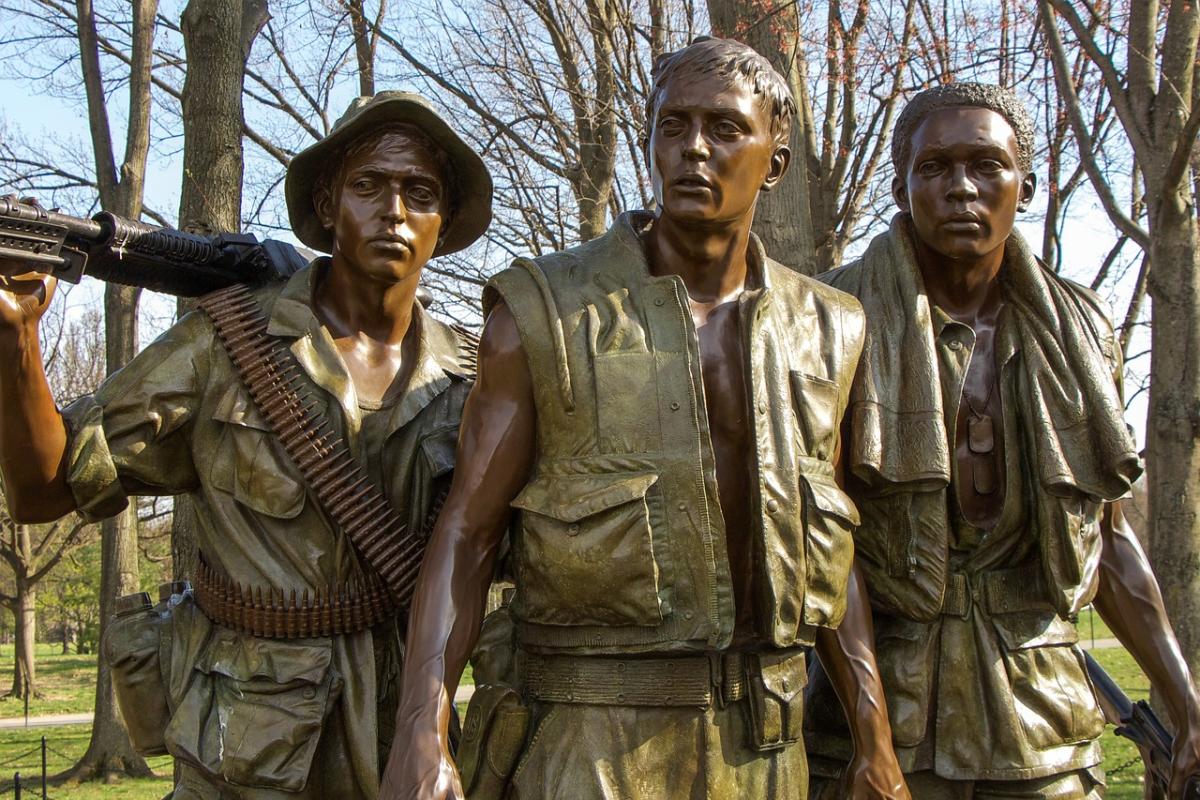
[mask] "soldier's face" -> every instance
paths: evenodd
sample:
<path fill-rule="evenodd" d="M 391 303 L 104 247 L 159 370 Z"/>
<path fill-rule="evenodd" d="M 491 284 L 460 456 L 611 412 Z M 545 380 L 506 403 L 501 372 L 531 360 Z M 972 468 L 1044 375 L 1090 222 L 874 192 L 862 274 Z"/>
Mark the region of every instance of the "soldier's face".
<path fill-rule="evenodd" d="M 669 79 L 658 102 L 647 147 L 654 194 L 662 215 L 676 220 L 698 223 L 734 223 L 753 213 L 759 190 L 772 188 L 784 175 L 791 155 L 786 146 L 777 144 L 771 130 L 769 110 L 744 82 L 710 74 L 679 74 Z"/>
<path fill-rule="evenodd" d="M 911 215 L 918 238 L 932 251 L 951 259 L 976 259 L 1003 247 L 1012 230 L 1017 211 L 1024 211 L 1032 198 L 1036 182 L 1032 175 L 1024 175 L 1019 167 L 1017 142 L 1012 128 L 1003 116 L 988 109 L 972 107 L 941 109 L 931 114 L 912 134 L 911 159 L 905 175 L 896 177 L 892 189 L 899 208 Z"/>
<path fill-rule="evenodd" d="M 432 255 L 445 220 L 448 206 L 441 169 L 435 156 L 427 146 L 401 134 L 386 134 L 370 148 L 349 155 L 342 166 L 329 213 L 334 239 L 334 263 L 342 263 L 365 278 L 390 283 L 406 279 L 419 272 Z"/>

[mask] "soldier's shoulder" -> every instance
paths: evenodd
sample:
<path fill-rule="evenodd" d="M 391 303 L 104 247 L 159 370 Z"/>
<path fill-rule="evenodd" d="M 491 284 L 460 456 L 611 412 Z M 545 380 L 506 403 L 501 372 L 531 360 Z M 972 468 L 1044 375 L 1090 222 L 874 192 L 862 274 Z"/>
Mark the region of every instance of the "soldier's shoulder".
<path fill-rule="evenodd" d="M 1111 309 L 1108 302 L 1095 291 L 1089 287 L 1070 279 L 1054 274 L 1047 269 L 1045 273 L 1053 278 L 1076 302 L 1079 306 L 1094 322 L 1110 329 L 1113 327 Z"/>
<path fill-rule="evenodd" d="M 818 276 L 808 276 L 784 266 L 768 258 L 768 268 L 773 279 L 780 287 L 786 287 L 790 292 L 810 295 L 814 301 L 853 314 L 862 314 L 862 304 L 850 293 L 829 283 L 824 279 L 828 272 Z"/>

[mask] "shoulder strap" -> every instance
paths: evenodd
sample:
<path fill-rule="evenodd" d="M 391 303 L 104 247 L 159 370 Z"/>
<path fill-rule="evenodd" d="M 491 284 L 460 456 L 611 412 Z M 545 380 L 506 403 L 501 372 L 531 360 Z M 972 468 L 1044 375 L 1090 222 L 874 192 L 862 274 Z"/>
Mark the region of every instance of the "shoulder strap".
<path fill-rule="evenodd" d="M 381 577 L 398 607 L 402 609 L 410 602 L 428 535 L 445 498 L 447 486 L 442 486 L 422 529 L 411 533 L 381 490 L 351 454 L 344 440 L 314 410 L 317 404 L 290 350 L 277 338 L 267 333 L 267 321 L 257 300 L 243 284 L 236 284 L 200 297 L 196 303 L 211 319 L 217 334 L 256 407 L 278 437 L 284 449 L 331 520 L 344 532 L 364 563 Z"/>

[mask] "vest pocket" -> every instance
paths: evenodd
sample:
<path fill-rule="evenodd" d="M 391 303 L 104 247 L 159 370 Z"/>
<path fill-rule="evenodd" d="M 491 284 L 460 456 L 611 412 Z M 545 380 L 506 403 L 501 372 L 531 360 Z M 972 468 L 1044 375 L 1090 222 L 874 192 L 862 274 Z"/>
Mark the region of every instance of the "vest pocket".
<path fill-rule="evenodd" d="M 824 460 L 833 460 L 833 450 L 839 417 L 839 387 L 835 382 L 792 369 L 789 374 L 802 452 Z"/>
<path fill-rule="evenodd" d="M 239 503 L 258 512 L 275 518 L 290 519 L 300 515 L 305 503 L 305 487 L 296 475 L 297 471 L 284 451 L 269 423 L 258 413 L 246 391 L 238 384 L 233 384 L 223 397 L 213 415 L 213 419 L 224 424 L 209 475 L 211 485 L 234 496 Z"/>
<path fill-rule="evenodd" d="M 846 588 L 854 556 L 853 529 L 860 521 L 858 510 L 849 496 L 834 483 L 831 477 L 804 475 L 801 482 L 807 487 L 805 495 L 805 527 L 806 567 L 803 619 L 806 625 L 835 628 L 840 624 L 846 609 Z"/>
<path fill-rule="evenodd" d="M 1072 624 L 1055 615 L 1020 612 L 992 616 L 992 622 L 1003 644 L 1004 665 L 1011 687 L 1015 715 L 1020 719 L 1030 746 L 1036 749 L 1045 749 L 1093 740 L 1103 732 L 1104 720 L 1081 653 L 1076 645 L 1079 635 Z"/>
<path fill-rule="evenodd" d="M 545 476 L 530 482 L 511 504 L 520 511 L 519 544 L 514 551 L 517 591 L 513 607 L 514 615 L 526 622 L 550 625 L 658 626 L 670 611 L 661 570 L 663 542 L 654 539 L 650 508 L 657 498 L 647 493 L 659 478 L 656 473 Z"/>

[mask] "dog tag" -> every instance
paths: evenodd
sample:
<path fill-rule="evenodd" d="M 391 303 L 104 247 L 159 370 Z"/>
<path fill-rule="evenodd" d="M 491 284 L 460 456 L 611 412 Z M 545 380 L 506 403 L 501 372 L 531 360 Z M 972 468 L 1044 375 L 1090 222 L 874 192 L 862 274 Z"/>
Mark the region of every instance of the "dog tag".
<path fill-rule="evenodd" d="M 968 444 L 971 452 L 977 454 L 991 454 L 994 449 L 994 440 L 993 421 L 990 415 L 975 416 L 973 413 L 968 420 Z"/>
<path fill-rule="evenodd" d="M 997 487 L 996 472 L 994 459 L 986 456 L 976 456 L 972 461 L 973 486 L 978 495 L 990 495 L 996 491 Z"/>

